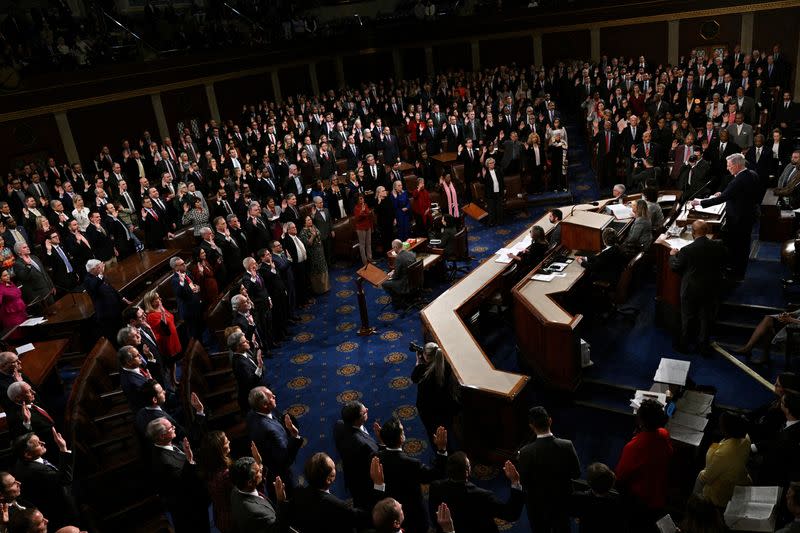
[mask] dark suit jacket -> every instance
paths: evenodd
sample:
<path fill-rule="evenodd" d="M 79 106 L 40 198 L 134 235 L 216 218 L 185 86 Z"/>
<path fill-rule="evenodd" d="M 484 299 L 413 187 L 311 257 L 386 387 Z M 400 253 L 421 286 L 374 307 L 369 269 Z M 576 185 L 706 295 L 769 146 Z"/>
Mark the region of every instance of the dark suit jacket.
<path fill-rule="evenodd" d="M 56 529 L 73 522 L 78 516 L 71 495 L 71 487 L 73 479 L 72 454 L 59 453 L 59 463 L 57 469 L 35 461 L 18 460 L 13 471 L 16 478 L 25 488 L 25 497 L 45 515 Z"/>
<path fill-rule="evenodd" d="M 616 285 L 628 261 L 618 246 L 612 246 L 605 248 L 592 257 L 588 257 L 581 265 L 590 273 L 592 280 L 603 281 L 608 282 L 612 287 Z"/>
<path fill-rule="evenodd" d="M 45 252 L 42 257 L 48 268 L 53 282 L 56 287 L 62 290 L 69 290 L 75 288 L 80 282 L 80 280 L 77 269 L 83 267 L 86 263 L 79 263 L 62 245 L 61 249 L 72 267 L 72 272 L 68 274 L 66 265 L 54 248 L 50 254 Z"/>
<path fill-rule="evenodd" d="M 353 497 L 355 505 L 366 508 L 366 503 L 370 501 L 373 490 L 373 484 L 370 474 L 370 464 L 372 456 L 378 452 L 379 446 L 373 438 L 359 429 L 346 426 L 343 421 L 338 420 L 334 429 L 334 439 L 337 450 L 342 460 L 345 486 Z"/>
<path fill-rule="evenodd" d="M 119 376 L 120 386 L 127 399 L 132 411 L 135 412 L 144 407 L 144 403 L 140 393 L 141 389 L 148 379 L 140 373 L 120 369 Z"/>
<path fill-rule="evenodd" d="M 237 384 L 239 405 L 243 413 L 249 411 L 248 396 L 251 389 L 265 383 L 263 376 L 256 375 L 257 363 L 249 354 L 232 354 L 232 370 Z"/>
<path fill-rule="evenodd" d="M 114 242 L 106 229 L 106 234 L 98 230 L 94 224 L 89 224 L 86 230 L 86 237 L 90 244 L 96 258 L 102 261 L 107 261 L 115 257 L 114 250 Z"/>
<path fill-rule="evenodd" d="M 105 229 L 113 241 L 114 246 L 119 253 L 118 260 L 121 260 L 131 255 L 135 252 L 135 244 L 132 237 L 128 239 L 128 231 L 133 235 L 132 231 L 126 227 L 124 222 L 118 218 L 116 220 L 110 217 L 105 217 Z"/>
<path fill-rule="evenodd" d="M 792 426 L 780 430 L 771 441 L 756 443 L 759 454 L 763 456 L 764 460 L 758 482 L 763 485 L 779 485 L 787 488 L 790 481 L 795 481 L 800 473 L 800 460 L 798 456 L 798 448 L 800 448 L 800 424 L 793 424 Z"/>
<path fill-rule="evenodd" d="M 762 150 L 759 158 L 756 161 L 756 155 L 757 147 L 753 146 L 745 155 L 749 169 L 756 172 L 763 183 L 765 184 L 770 174 L 774 174 L 773 169 L 773 159 L 771 150 L 766 147 L 768 146 L 762 146 Z"/>
<path fill-rule="evenodd" d="M 487 198 L 495 196 L 492 179 L 489 171 L 487 168 L 485 176 L 483 176 L 484 193 Z M 499 193 L 496 194 L 501 198 L 505 198 L 505 186 L 503 173 L 498 164 L 495 168 L 496 177 L 499 185 Z"/>
<path fill-rule="evenodd" d="M 498 531 L 494 518 L 499 518 L 511 522 L 516 521 L 520 516 L 524 502 L 524 495 L 521 490 L 511 489 L 509 499 L 503 502 L 490 491 L 480 488 L 469 482 L 458 482 L 447 479 L 433 482 L 430 487 L 429 494 L 429 512 L 432 523 L 436 524 L 436 531 L 441 533 L 442 529 L 436 523 L 436 511 L 441 503 L 447 504 L 452 516 L 455 530 L 460 533 L 494 533 Z"/>
<path fill-rule="evenodd" d="M 38 269 L 25 263 L 21 258 L 17 258 L 14 263 L 14 280 L 22 283 L 21 289 L 23 300 L 29 304 L 34 300 L 45 301 L 52 300 L 52 297 L 48 295 L 54 287 L 51 279 L 46 273 L 44 264 L 35 256 L 31 255 L 31 261 L 38 265 Z"/>
<path fill-rule="evenodd" d="M 755 221 L 756 213 L 756 206 L 760 204 L 762 197 L 761 187 L 758 176 L 755 172 L 745 169 L 738 173 L 718 197 L 707 199 L 701 202 L 702 207 L 709 207 L 726 202 L 726 213 L 729 223 L 737 226 L 751 224 Z"/>
<path fill-rule="evenodd" d="M 120 295 L 104 278 L 102 279 L 92 274 L 87 274 L 84 283 L 87 291 L 92 299 L 95 310 L 95 316 L 98 322 L 102 324 L 112 321 L 119 321 L 124 304 Z"/>
<path fill-rule="evenodd" d="M 178 273 L 174 273 L 171 278 L 171 282 L 174 294 L 176 298 L 178 314 L 180 318 L 187 322 L 199 320 L 201 315 L 201 309 L 199 293 L 195 293 L 191 290 L 189 282 L 185 280 L 182 286 L 180 283 Z"/>
<path fill-rule="evenodd" d="M 724 266 L 726 254 L 725 248 L 720 241 L 714 241 L 704 236 L 694 239 L 692 243 L 684 247 L 675 255 L 670 257 L 670 267 L 675 271 L 682 274 L 681 289 L 681 297 L 699 297 L 705 294 L 713 296 L 719 288 L 720 282 L 720 274 Z"/>
<path fill-rule="evenodd" d="M 572 491 L 571 480 L 579 478 L 581 474 L 579 461 L 572 442 L 568 440 L 552 437 L 537 438 L 519 451 L 519 470 L 522 484 L 526 493 L 528 510 L 529 514 L 538 514 L 559 511 L 564 512 L 568 498 Z"/>
<path fill-rule="evenodd" d="M 371 525 L 371 506 L 364 509 L 350 506 L 345 502 L 330 493 L 309 487 L 299 487 L 293 493 L 290 505 L 291 524 L 301 532 L 353 533 Z M 373 496 L 372 503 L 376 501 Z"/>
<path fill-rule="evenodd" d="M 230 495 L 231 507 L 231 515 L 237 532 L 244 533 L 280 533 L 286 530 L 286 524 L 282 517 L 283 513 L 281 509 L 276 510 L 272 503 L 266 498 L 242 493 L 234 487 Z"/>
<path fill-rule="evenodd" d="M 152 446 L 151 466 L 153 478 L 157 490 L 165 507 L 171 513 L 176 524 L 176 532 L 209 532 L 207 508 L 208 497 L 205 491 L 205 484 L 201 482 L 198 476 L 196 465 L 190 463 L 182 451 L 167 450 L 156 446 Z"/>
<path fill-rule="evenodd" d="M 322 216 L 320 210 L 317 210 L 313 217 L 313 222 L 320 234 L 321 239 L 324 240 L 331 238 L 331 232 L 333 229 L 333 221 L 330 212 L 326 207 L 321 210 L 324 212 L 325 217 Z"/>
<path fill-rule="evenodd" d="M 420 484 L 427 484 L 444 477 L 447 457 L 436 452 L 433 466 L 426 465 L 417 459 L 409 456 L 404 452 L 396 450 L 385 449 L 378 452 L 383 468 L 386 485 L 386 497 L 392 497 L 402 504 L 405 517 L 403 524 L 405 529 L 412 532 L 427 531 L 428 523 L 428 518 L 421 491 Z"/>
<path fill-rule="evenodd" d="M 283 482 L 290 487 L 296 486 L 291 467 L 303 442 L 301 437 L 291 438 L 284 426 L 283 417 L 280 413 L 274 412 L 272 418 L 251 410 L 246 417 L 246 423 L 251 440 L 256 444 L 262 457 L 263 463 L 266 469 L 264 476 L 271 484 L 276 476 L 280 476 Z"/>
<path fill-rule="evenodd" d="M 254 223 L 251 218 L 248 218 L 244 223 L 243 227 L 249 246 L 249 250 L 254 253 L 263 248 L 269 248 L 270 243 L 273 239 L 272 235 L 268 228 L 267 224 L 262 221 Z"/>

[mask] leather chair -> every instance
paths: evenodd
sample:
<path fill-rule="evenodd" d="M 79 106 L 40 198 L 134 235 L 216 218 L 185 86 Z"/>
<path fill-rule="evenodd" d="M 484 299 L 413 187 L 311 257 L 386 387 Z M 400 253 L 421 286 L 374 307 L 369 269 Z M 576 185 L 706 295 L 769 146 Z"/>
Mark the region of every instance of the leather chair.
<path fill-rule="evenodd" d="M 505 187 L 505 210 L 510 211 L 517 211 L 525 209 L 527 206 L 527 195 L 523 187 L 522 181 L 519 175 L 513 175 L 504 177 Z"/>
<path fill-rule="evenodd" d="M 408 273 L 409 293 L 403 296 L 403 307 L 402 312 L 405 313 L 412 309 L 420 309 L 427 304 L 422 295 L 424 284 L 424 264 L 422 259 L 418 259 L 408 266 Z"/>
<path fill-rule="evenodd" d="M 453 236 L 454 242 L 452 253 L 445 256 L 445 260 L 447 265 L 448 278 L 451 280 L 457 279 L 459 273 L 469 273 L 468 265 L 472 259 L 469 255 L 468 239 L 466 225 Z M 464 263 L 464 266 L 459 266 L 459 263 Z"/>
<path fill-rule="evenodd" d="M 472 196 L 472 201 L 483 209 L 487 211 L 487 206 L 485 198 L 485 193 L 483 184 L 477 180 L 470 184 Z"/>
<path fill-rule="evenodd" d="M 519 267 L 518 263 L 514 262 L 501 274 L 499 288 L 486 301 L 482 307 L 480 315 L 482 326 L 489 325 L 485 318 L 497 317 L 501 317 L 512 308 L 512 296 L 511 292 L 517 281 Z"/>
<path fill-rule="evenodd" d="M 640 252 L 630 260 L 624 269 L 616 285 L 612 287 L 609 283 L 602 281 L 595 281 L 592 285 L 596 288 L 606 297 L 609 304 L 608 315 L 620 315 L 627 318 L 635 320 L 640 311 L 632 307 L 625 307 L 625 303 L 628 301 L 631 291 L 631 286 L 638 270 L 642 262 L 646 252 Z"/>
<path fill-rule="evenodd" d="M 358 244 L 353 217 L 347 217 L 334 222 L 332 229 L 335 233 L 333 241 L 333 254 L 335 258 L 345 260 L 351 263 L 359 259 Z"/>

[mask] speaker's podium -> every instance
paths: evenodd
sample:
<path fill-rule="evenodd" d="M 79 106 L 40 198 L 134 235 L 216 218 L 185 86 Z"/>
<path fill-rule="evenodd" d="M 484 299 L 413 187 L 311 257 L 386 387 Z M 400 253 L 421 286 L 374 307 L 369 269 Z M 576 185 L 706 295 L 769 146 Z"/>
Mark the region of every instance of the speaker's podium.
<path fill-rule="evenodd" d="M 575 210 L 561 221 L 561 244 L 570 250 L 577 250 L 591 252 L 598 252 L 603 249 L 602 232 L 607 227 L 615 220 L 613 216 L 584 210 Z"/>

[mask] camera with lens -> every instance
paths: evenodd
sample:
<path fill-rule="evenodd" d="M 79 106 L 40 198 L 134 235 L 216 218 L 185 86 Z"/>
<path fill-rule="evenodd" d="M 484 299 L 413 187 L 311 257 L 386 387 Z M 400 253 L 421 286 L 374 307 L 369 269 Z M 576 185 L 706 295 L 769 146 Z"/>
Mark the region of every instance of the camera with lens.
<path fill-rule="evenodd" d="M 409 350 L 418 354 L 422 354 L 424 350 L 423 346 L 421 346 L 412 340 L 409 345 Z"/>

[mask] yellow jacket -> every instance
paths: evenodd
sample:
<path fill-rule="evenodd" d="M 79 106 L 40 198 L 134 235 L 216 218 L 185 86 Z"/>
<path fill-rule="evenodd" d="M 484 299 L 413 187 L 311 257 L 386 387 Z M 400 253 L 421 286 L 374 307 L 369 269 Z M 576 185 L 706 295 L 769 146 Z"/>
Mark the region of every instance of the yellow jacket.
<path fill-rule="evenodd" d="M 750 485 L 752 482 L 746 468 L 747 462 L 749 457 L 751 444 L 749 436 L 740 439 L 730 438 L 724 439 L 719 443 L 714 443 L 710 446 L 706 456 L 706 466 L 700 473 L 700 479 L 704 483 L 703 496 L 719 507 L 725 507 L 732 496 L 735 485 Z"/>

